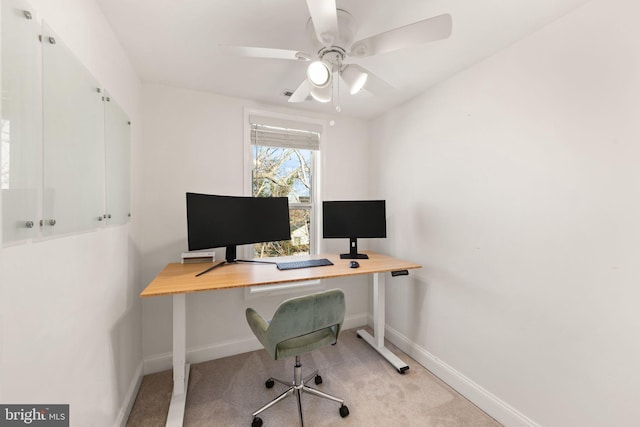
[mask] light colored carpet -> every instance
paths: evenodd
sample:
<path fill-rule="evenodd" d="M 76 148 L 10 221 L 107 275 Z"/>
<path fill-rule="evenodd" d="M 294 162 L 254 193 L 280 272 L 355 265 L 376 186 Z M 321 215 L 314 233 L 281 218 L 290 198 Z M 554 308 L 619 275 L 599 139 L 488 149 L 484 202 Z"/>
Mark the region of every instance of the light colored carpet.
<path fill-rule="evenodd" d="M 318 368 L 324 382 L 316 387 L 312 380 L 310 386 L 344 399 L 351 415 L 342 419 L 339 414 L 340 404 L 303 393 L 302 400 L 305 425 L 348 427 L 356 426 L 495 427 L 501 425 L 390 343 L 386 346 L 405 361 L 411 368 L 404 374 L 400 374 L 365 342 L 357 337 L 355 329 L 342 332 L 337 345 L 324 348 L 302 356 L 303 377 Z M 294 360 L 273 361 L 264 350 L 260 350 L 215 360 L 191 365 L 184 422 L 184 427 L 209 426 L 233 427 L 238 426 L 251 426 L 253 412 L 284 391 L 286 387 L 277 383 L 272 389 L 267 389 L 263 383 L 271 376 L 292 381 Z M 144 377 L 126 427 L 148 427 L 165 426 L 172 387 L 171 370 Z M 296 397 L 290 397 L 261 414 L 265 427 L 299 426 Z"/>

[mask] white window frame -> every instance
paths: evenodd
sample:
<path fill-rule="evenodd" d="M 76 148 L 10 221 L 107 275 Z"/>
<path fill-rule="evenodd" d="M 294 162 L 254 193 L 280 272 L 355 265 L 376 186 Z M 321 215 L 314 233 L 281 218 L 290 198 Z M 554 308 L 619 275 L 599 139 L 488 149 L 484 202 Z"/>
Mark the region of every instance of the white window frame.
<path fill-rule="evenodd" d="M 320 225 L 321 217 L 321 162 L 323 142 L 326 132 L 326 121 L 306 117 L 280 113 L 264 110 L 245 108 L 243 120 L 244 138 L 244 168 L 243 172 L 244 188 L 244 195 L 252 196 L 252 179 L 253 159 L 251 139 L 251 117 L 257 116 L 275 121 L 292 122 L 299 124 L 301 129 L 305 129 L 305 125 L 315 128 L 320 128 L 320 149 L 313 154 L 312 169 L 312 196 L 310 217 L 311 221 L 311 231 L 310 254 L 320 254 L 322 249 L 321 229 Z M 308 281 L 248 287 L 243 288 L 245 299 L 295 293 L 316 291 L 326 289 L 323 280 L 312 280 Z M 245 259 L 251 256 L 252 245 L 247 245 L 244 249 Z M 296 208 L 293 203 L 289 208 Z"/>

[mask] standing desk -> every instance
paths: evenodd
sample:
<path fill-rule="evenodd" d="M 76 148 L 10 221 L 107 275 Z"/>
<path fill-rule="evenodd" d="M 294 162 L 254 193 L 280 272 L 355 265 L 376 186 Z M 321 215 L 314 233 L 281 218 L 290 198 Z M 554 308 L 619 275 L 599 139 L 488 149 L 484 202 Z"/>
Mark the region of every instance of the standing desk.
<path fill-rule="evenodd" d="M 362 329 L 357 331 L 358 336 L 362 338 L 395 367 L 401 373 L 409 369 L 407 365 L 384 346 L 385 304 L 385 273 L 420 268 L 420 265 L 372 252 L 366 252 L 370 259 L 359 259 L 360 268 L 349 268 L 350 259 L 340 259 L 339 254 L 320 254 L 309 258 L 327 258 L 335 265 L 282 271 L 272 264 L 250 263 L 235 263 L 222 266 L 198 277 L 195 275 L 213 265 L 212 263 L 183 264 L 179 263 L 170 263 L 160 273 L 141 293 L 140 297 L 173 296 L 173 391 L 166 426 L 182 426 L 185 407 L 190 365 L 186 363 L 186 294 L 190 293 L 235 288 L 323 279 L 331 279 L 370 274 L 373 275 L 373 335 Z M 305 259 L 298 257 L 270 258 L 269 260 L 287 261 Z"/>

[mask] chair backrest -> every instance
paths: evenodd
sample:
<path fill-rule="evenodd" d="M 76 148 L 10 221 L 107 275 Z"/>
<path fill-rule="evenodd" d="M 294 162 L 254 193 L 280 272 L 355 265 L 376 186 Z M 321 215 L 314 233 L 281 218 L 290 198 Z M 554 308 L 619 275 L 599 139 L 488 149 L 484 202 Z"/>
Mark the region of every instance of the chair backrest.
<path fill-rule="evenodd" d="M 281 303 L 274 314 L 267 330 L 270 342 L 279 342 L 298 337 L 327 328 L 335 327 L 336 339 L 339 334 L 345 316 L 345 304 L 344 293 L 339 289 L 334 289 L 300 297 L 291 298 Z"/>

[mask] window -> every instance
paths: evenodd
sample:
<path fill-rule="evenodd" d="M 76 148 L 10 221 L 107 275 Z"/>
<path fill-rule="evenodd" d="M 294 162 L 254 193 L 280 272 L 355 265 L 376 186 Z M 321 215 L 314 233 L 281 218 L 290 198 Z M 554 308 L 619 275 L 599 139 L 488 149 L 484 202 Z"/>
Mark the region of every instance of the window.
<path fill-rule="evenodd" d="M 289 201 L 291 233 L 291 239 L 287 241 L 262 243 L 255 244 L 247 255 L 252 258 L 262 258 L 276 256 L 318 254 L 319 243 L 316 208 L 319 202 L 319 153 L 322 128 L 322 123 L 280 115 L 262 113 L 246 112 L 246 116 L 248 153 L 246 161 L 248 172 L 245 173 L 247 193 L 255 197 L 287 197 Z M 270 287 L 254 288 L 251 293 L 271 291 Z"/>
<path fill-rule="evenodd" d="M 316 184 L 316 158 L 319 147 L 320 133 L 317 127 L 305 128 L 305 124 L 292 121 L 276 120 L 272 118 L 249 115 L 251 155 L 251 195 L 255 197 L 288 197 L 290 209 L 291 237 L 290 241 L 260 243 L 253 246 L 253 257 L 260 258 L 266 257 L 317 253 L 317 248 L 314 223 Z"/>
<path fill-rule="evenodd" d="M 264 257 L 303 254 L 309 254 L 312 236 L 311 227 L 312 193 L 314 175 L 312 170 L 314 151 L 308 149 L 281 147 L 274 147 L 252 144 L 252 196 L 259 197 L 285 196 L 289 198 L 291 237 L 290 241 L 262 243 L 254 245 L 254 257 L 260 258 Z M 259 132 L 272 132 L 272 128 L 261 128 Z"/>

